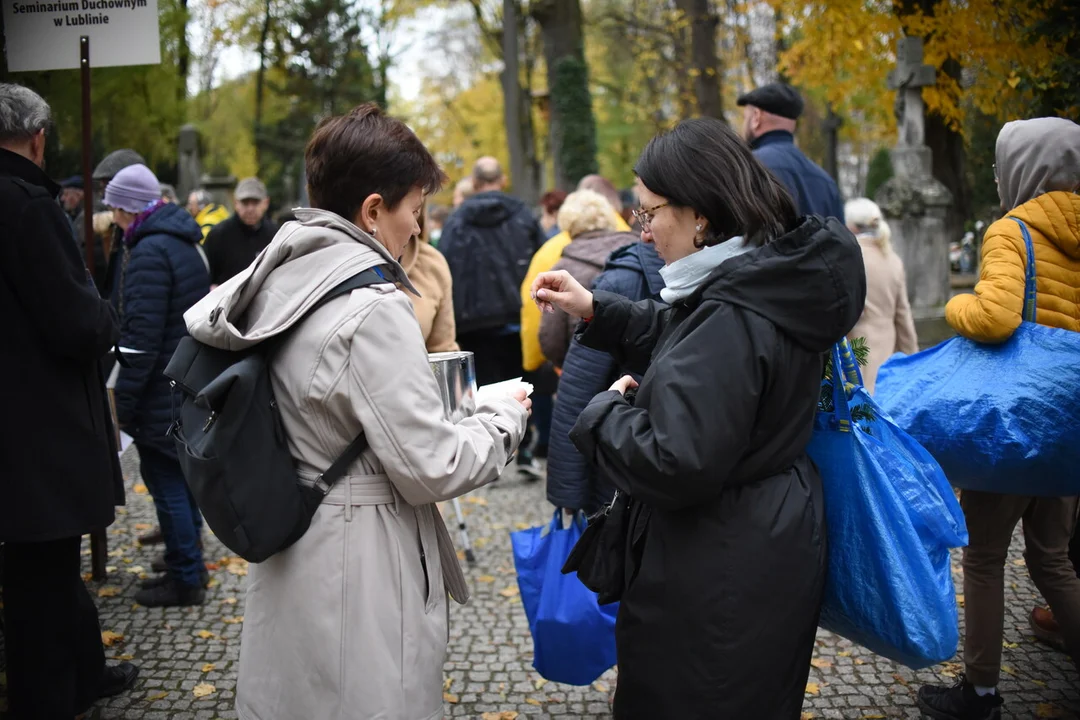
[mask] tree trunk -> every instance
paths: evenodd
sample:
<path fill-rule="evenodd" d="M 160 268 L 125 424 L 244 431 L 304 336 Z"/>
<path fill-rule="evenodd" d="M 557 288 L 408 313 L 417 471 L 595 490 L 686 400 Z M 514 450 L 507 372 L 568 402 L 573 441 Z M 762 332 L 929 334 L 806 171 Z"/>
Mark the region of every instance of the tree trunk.
<path fill-rule="evenodd" d="M 928 113 L 926 119 L 925 142 L 932 152 L 933 174 L 952 194 L 953 202 L 946 216 L 946 231 L 950 240 L 962 237 L 965 221 L 972 215 L 972 200 L 967 178 L 967 151 L 962 134 L 951 129 L 938 114 Z M 959 80 L 961 68 L 957 61 L 950 60 L 945 63 L 940 72 Z"/>
<path fill-rule="evenodd" d="M 179 38 L 177 62 L 178 75 L 180 80 L 177 90 L 177 99 L 181 106 L 185 102 L 187 95 L 187 85 L 191 56 L 187 33 L 187 29 L 190 18 L 188 10 L 188 0 L 180 0 L 179 5 L 182 18 L 182 25 Z"/>
<path fill-rule="evenodd" d="M 834 111 L 830 103 L 828 107 L 824 125 L 827 132 L 827 144 L 824 170 L 839 184 L 839 140 L 838 133 L 843 121 Z"/>
<path fill-rule="evenodd" d="M 256 79 L 256 95 L 254 125 L 254 143 L 256 167 L 256 173 L 262 175 L 262 162 L 263 138 L 262 123 L 265 98 L 265 81 L 268 49 L 267 44 L 271 21 L 271 0 L 265 0 L 263 23 L 260 34 L 259 53 L 259 66 Z"/>
<path fill-rule="evenodd" d="M 690 53 L 694 91 L 698 113 L 703 116 L 724 120 L 721 87 L 721 69 L 716 50 L 718 18 L 710 6 L 710 0 L 675 0 L 676 7 L 691 21 Z"/>
<path fill-rule="evenodd" d="M 579 0 L 541 0 L 533 5 L 532 14 L 541 26 L 549 94 L 551 109 L 549 125 L 550 135 L 550 151 L 554 161 L 554 186 L 568 191 L 573 190 L 573 184 L 567 176 L 563 165 L 561 147 L 564 119 L 556 108 L 557 100 L 554 96 L 556 81 L 556 68 L 560 59 L 570 56 L 584 61 L 583 19 Z"/>
<path fill-rule="evenodd" d="M 504 116 L 510 160 L 510 173 L 513 183 L 513 194 L 531 206 L 539 202 L 539 179 L 536 172 L 537 168 L 534 137 L 531 115 L 531 97 L 522 89 L 520 81 L 519 18 L 518 0 L 504 0 L 502 52 L 504 57 L 504 67 L 501 77 L 504 99 Z"/>

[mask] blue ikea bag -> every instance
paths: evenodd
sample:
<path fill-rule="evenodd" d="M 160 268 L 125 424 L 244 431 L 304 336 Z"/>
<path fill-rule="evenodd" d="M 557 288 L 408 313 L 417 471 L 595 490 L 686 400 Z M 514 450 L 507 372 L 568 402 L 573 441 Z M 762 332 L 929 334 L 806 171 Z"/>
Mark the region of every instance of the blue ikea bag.
<path fill-rule="evenodd" d="M 1034 249 L 1027 226 L 1020 219 L 1010 216 L 1021 228 L 1027 251 L 1024 320 L 1009 340 L 999 345 L 981 344 L 958 336 L 916 355 L 891 357 L 879 371 L 874 399 L 939 462 L 951 484 L 962 489 L 1031 496 L 1068 496 L 1080 494 L 1080 357 L 1080 333 L 1036 324 L 1036 283 Z"/>
<path fill-rule="evenodd" d="M 564 575 L 562 569 L 572 549 L 584 531 L 585 519 L 578 513 L 569 528 L 563 528 L 560 508 L 556 510 L 552 522 L 548 525 L 510 533 L 522 602 L 534 643 L 534 668 L 547 680 L 573 685 L 589 685 L 616 664 L 614 627 L 619 604 L 599 606 L 597 594 L 587 589 L 574 572 Z"/>
<path fill-rule="evenodd" d="M 833 348 L 833 377 L 823 381 L 823 396 L 832 398 L 831 407 L 818 412 L 808 451 L 823 479 L 828 535 L 829 561 L 820 626 L 852 640 L 885 657 L 917 670 L 949 659 L 955 654 L 959 638 L 957 605 L 950 564 L 950 548 L 967 545 L 967 532 L 962 510 L 942 470 L 926 450 L 896 426 L 867 394 L 847 340 Z M 856 408 L 872 411 L 873 418 L 860 418 L 851 418 Z"/>

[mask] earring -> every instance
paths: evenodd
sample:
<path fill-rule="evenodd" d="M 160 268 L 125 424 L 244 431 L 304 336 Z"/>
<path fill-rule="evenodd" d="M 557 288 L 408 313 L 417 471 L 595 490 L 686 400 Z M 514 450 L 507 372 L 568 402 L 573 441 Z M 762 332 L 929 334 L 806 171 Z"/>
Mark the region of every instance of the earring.
<path fill-rule="evenodd" d="M 699 232 L 702 230 L 702 225 L 700 224 L 699 223 L 696 227 L 696 231 Z"/>
<path fill-rule="evenodd" d="M 378 231 L 377 232 L 377 228 L 373 227 L 371 233 L 372 235 L 376 235 Z"/>

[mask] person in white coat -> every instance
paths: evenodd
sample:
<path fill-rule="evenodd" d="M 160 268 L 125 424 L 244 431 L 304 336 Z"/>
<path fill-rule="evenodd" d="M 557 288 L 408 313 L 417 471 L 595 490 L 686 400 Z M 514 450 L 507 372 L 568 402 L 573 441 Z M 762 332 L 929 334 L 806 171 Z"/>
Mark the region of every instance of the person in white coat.
<path fill-rule="evenodd" d="M 424 339 L 407 294 L 414 289 L 397 260 L 414 234 L 424 199 L 446 179 L 429 152 L 406 126 L 369 103 L 319 125 L 306 150 L 306 167 L 312 208 L 296 210 L 297 221 L 286 223 L 250 267 L 215 290 L 186 316 L 192 336 L 213 346 L 241 349 L 291 329 L 314 303 L 343 280 L 377 266 L 388 282 L 365 287 L 327 303 L 302 321 L 270 360 L 271 379 L 301 481 L 312 482 L 362 430 L 371 445 L 321 503 L 306 534 L 293 546 L 250 569 L 237 689 L 237 711 L 242 720 L 425 720 L 442 717 L 442 673 L 448 637 L 448 594 L 463 604 L 469 592 L 437 504 L 495 480 L 522 441 L 530 405 L 524 393 L 481 402 L 475 415 L 455 424 L 444 419 L 440 393 L 428 362 Z"/>

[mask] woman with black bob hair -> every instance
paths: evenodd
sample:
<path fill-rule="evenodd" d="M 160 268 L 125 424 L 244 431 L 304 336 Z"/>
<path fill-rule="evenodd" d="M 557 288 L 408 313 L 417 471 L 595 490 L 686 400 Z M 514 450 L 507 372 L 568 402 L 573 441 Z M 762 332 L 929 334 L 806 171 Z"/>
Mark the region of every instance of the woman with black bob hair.
<path fill-rule="evenodd" d="M 634 399 L 625 396 L 636 384 L 628 375 L 590 403 L 570 435 L 576 446 L 630 501 L 625 528 L 625 576 L 616 631 L 620 674 L 614 709 L 615 718 L 798 719 L 816 633 L 826 569 L 826 536 L 821 480 L 806 452 L 818 399 L 825 352 L 854 326 L 864 306 L 865 280 L 860 248 L 851 233 L 835 218 L 797 217 L 792 199 L 730 128 L 715 119 L 688 120 L 649 142 L 636 167 L 642 241 L 654 243 L 664 261 L 665 305 L 584 290 L 568 273 L 556 272 L 540 275 L 531 290 L 542 311 L 556 307 L 585 320 L 579 342 L 611 353 L 619 365 L 644 375 Z"/>

